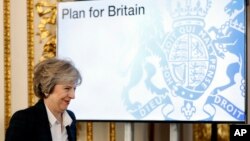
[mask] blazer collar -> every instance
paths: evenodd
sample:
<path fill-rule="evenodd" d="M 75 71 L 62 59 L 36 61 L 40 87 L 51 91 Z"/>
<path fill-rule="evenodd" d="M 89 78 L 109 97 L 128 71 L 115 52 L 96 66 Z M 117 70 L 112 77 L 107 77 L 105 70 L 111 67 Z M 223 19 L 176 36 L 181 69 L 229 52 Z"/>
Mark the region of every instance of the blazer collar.
<path fill-rule="evenodd" d="M 42 130 L 42 133 L 46 132 L 47 133 L 44 137 L 43 135 L 43 138 L 47 138 L 48 139 L 45 141 L 52 141 L 52 136 L 50 130 L 50 125 L 48 117 L 46 110 L 45 103 L 44 105 L 44 101 L 45 100 L 41 99 L 33 106 L 37 109 L 38 109 L 39 116 L 39 120 L 41 120 L 41 126 L 46 126 L 44 130 L 43 132 Z M 68 139 L 69 141 L 73 141 L 73 136 L 74 136 L 71 130 L 70 126 L 66 126 L 67 133 L 68 135 Z M 69 114 L 67 110 L 65 111 Z M 47 137 L 46 136 L 47 134 Z"/>

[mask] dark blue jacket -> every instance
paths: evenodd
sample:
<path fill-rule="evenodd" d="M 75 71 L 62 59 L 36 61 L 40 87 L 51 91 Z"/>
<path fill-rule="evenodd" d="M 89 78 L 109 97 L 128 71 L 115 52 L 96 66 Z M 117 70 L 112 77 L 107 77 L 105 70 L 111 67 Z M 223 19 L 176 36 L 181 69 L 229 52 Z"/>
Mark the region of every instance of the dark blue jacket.
<path fill-rule="evenodd" d="M 8 128 L 6 132 L 5 141 L 52 141 L 52 137 L 50 129 L 50 125 L 47 114 L 45 105 L 43 100 L 39 100 L 35 105 L 26 109 L 15 112 L 12 117 Z M 67 110 L 68 114 L 69 114 L 73 121 L 71 125 L 67 127 L 66 126 L 69 141 L 76 141 L 76 120 L 75 116 L 72 111 Z"/>

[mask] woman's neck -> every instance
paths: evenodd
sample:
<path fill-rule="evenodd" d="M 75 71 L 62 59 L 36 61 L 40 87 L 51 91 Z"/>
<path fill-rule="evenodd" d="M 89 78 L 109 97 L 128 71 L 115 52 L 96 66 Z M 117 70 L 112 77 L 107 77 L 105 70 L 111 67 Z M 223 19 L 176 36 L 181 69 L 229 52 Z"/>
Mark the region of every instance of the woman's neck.
<path fill-rule="evenodd" d="M 47 106 L 50 111 L 61 124 L 62 122 L 62 115 L 63 113 L 56 110 L 55 106 L 53 106 L 55 105 L 50 102 L 47 102 L 49 101 L 45 99 L 44 102 L 46 106 Z"/>

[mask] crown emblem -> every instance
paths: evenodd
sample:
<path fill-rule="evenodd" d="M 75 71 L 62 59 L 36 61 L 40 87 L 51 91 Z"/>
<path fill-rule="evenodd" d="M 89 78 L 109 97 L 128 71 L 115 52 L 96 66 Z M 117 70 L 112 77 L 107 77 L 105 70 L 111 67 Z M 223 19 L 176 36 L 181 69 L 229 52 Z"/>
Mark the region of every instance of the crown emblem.
<path fill-rule="evenodd" d="M 230 20 L 230 27 L 231 27 L 243 33 L 245 32 L 245 25 L 241 22 L 240 22 L 237 20 Z"/>
<path fill-rule="evenodd" d="M 185 24 L 204 25 L 203 18 L 207 15 L 208 11 L 211 6 L 212 0 L 172 0 L 170 9 L 171 11 L 171 15 L 174 20 L 175 21 L 174 26 L 178 26 L 180 23 L 181 25 L 185 23 Z"/>

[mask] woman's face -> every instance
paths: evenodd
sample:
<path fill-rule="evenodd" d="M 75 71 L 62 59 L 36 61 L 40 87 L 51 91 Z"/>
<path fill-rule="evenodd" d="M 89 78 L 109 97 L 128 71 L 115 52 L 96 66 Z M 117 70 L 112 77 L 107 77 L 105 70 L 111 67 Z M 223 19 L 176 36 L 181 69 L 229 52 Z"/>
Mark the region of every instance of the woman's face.
<path fill-rule="evenodd" d="M 54 112 L 61 113 L 65 111 L 70 103 L 71 99 L 74 99 L 75 97 L 75 92 L 76 86 L 73 84 L 58 84 L 56 85 L 55 85 L 54 89 L 45 100 L 46 105 L 47 105 L 52 112 Z"/>

